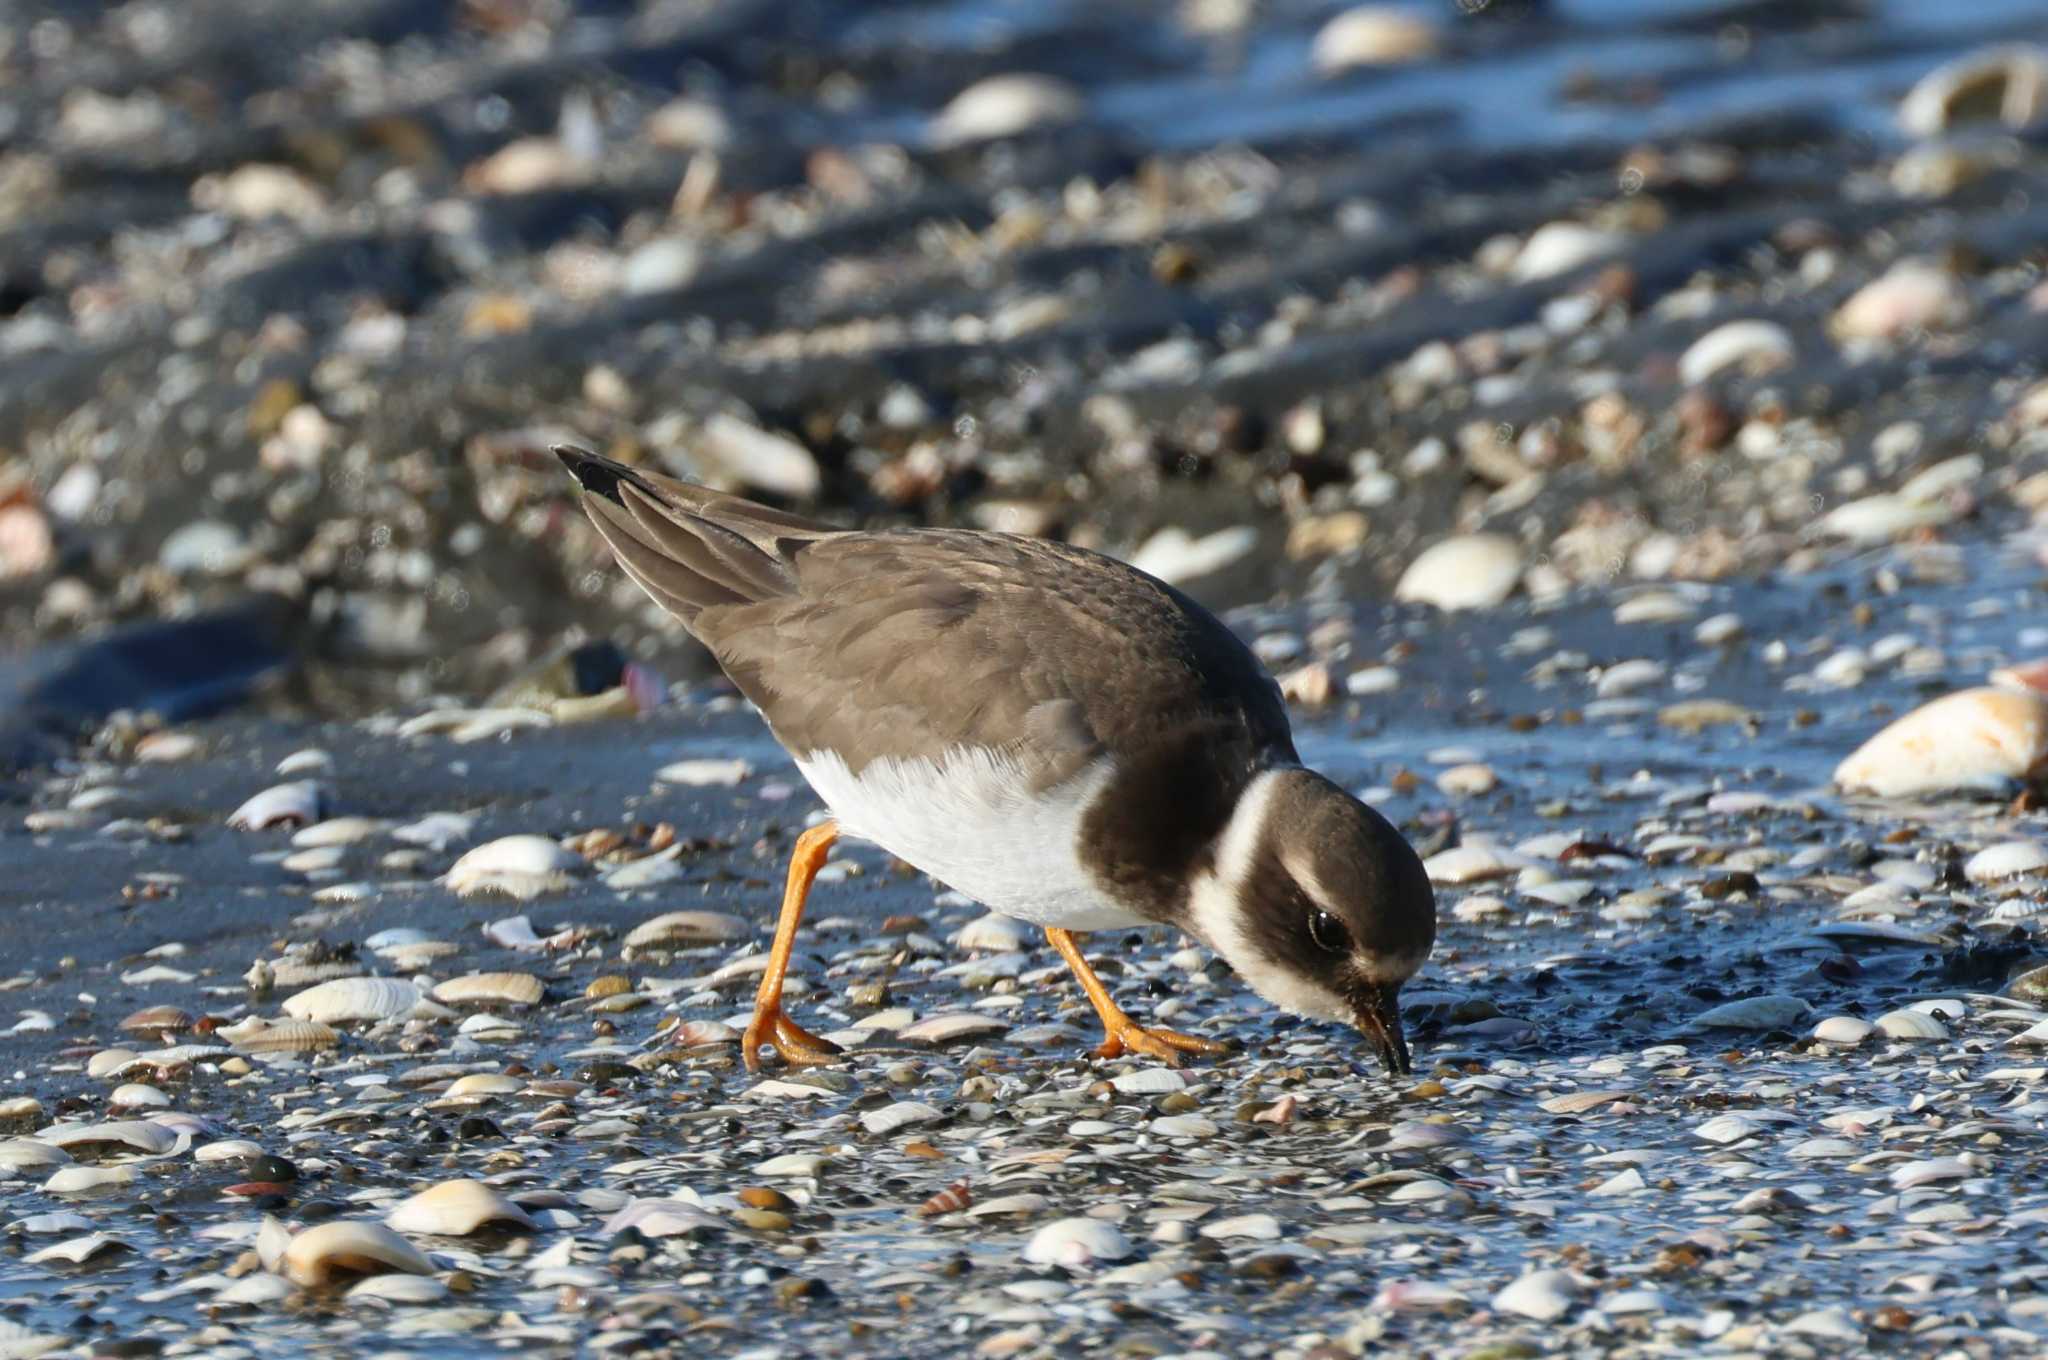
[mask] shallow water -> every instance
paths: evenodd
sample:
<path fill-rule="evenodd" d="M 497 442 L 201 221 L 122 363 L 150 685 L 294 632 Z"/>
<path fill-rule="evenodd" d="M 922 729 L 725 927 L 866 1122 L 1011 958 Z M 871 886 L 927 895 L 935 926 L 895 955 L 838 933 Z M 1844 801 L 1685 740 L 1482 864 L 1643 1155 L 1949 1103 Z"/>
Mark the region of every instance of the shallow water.
<path fill-rule="evenodd" d="M 2048 1331 L 2027 1300 L 2044 1135 L 2034 1076 L 1985 1077 L 2029 1062 L 1987 998 L 2034 949 L 2030 924 L 1972 888 L 1927 892 L 1887 936 L 1815 933 L 1851 917 L 1823 876 L 1858 877 L 1870 858 L 2041 834 L 2043 816 L 1960 802 L 1918 809 L 1839 799 L 1824 788 L 1829 769 L 1883 717 L 2048 641 L 2030 543 L 1848 555 L 1806 577 L 1694 589 L 1701 617 L 1732 608 L 1750 627 L 1745 644 L 1706 650 L 1683 624 L 1615 626 L 1613 593 L 1459 619 L 1370 607 L 1355 612 L 1357 657 L 1409 642 L 1399 691 L 1299 725 L 1304 756 L 1372 795 L 1420 843 L 1457 833 L 1510 845 L 1549 831 L 1636 849 L 1665 830 L 1698 832 L 1705 847 L 1648 861 L 1602 858 L 1555 866 L 1594 885 L 1580 904 L 1551 906 L 1508 884 L 1439 889 L 1440 945 L 1407 997 L 1418 1078 L 1389 1086 L 1344 1032 L 1278 1018 L 1215 966 L 1187 975 L 1163 934 L 1097 937 L 1113 985 L 1139 1013 L 1177 1000 L 1176 1025 L 1240 1041 L 1241 1053 L 1185 1071 L 1209 1136 L 1154 1133 L 1159 1097 L 1109 1095 L 1098 1079 L 1148 1065 L 1083 1061 L 1091 1019 L 1042 945 L 978 982 L 939 971 L 964 957 L 940 941 L 975 914 L 854 846 L 858 876 L 819 888 L 798 969 L 821 987 L 792 1004 L 812 1028 L 833 1030 L 867 1013 L 844 995 L 859 977 L 889 976 L 891 1001 L 925 1014 L 969 1007 L 1031 1037 L 938 1051 L 876 1037 L 811 1100 L 762 1099 L 729 1059 L 695 1059 L 643 1076 L 600 1055 L 636 1056 L 675 998 L 617 1016 L 617 1038 L 594 1040 L 573 999 L 591 976 L 619 970 L 616 939 L 548 957 L 490 947 L 477 930 L 503 914 L 614 930 L 682 905 L 739 913 L 765 929 L 785 836 L 811 804 L 753 719 L 701 709 L 468 745 L 230 719 L 197 727 L 212 749 L 199 763 L 118 771 L 126 815 L 172 817 L 190 832 L 178 843 L 82 830 L 0 838 L 0 902 L 19 944 L 10 1009 L 49 1011 L 54 1029 L 7 1036 L 4 1090 L 93 1111 L 109 1089 L 78 1069 L 131 1007 L 164 1001 L 228 1015 L 251 1003 L 236 979 L 277 938 L 351 943 L 403 923 L 461 945 L 440 976 L 494 966 L 542 972 L 553 997 L 503 1046 L 434 1027 L 436 1050 L 404 1057 L 391 1034 L 350 1039 L 333 1055 L 228 1081 L 203 1066 L 163 1085 L 177 1103 L 300 1163 L 304 1179 L 271 1208 L 290 1218 L 359 1212 L 452 1173 L 488 1173 L 575 1216 L 519 1247 L 429 1239 L 476 1287 L 440 1308 L 225 1310 L 217 1320 L 276 1354 L 308 1353 L 346 1337 L 420 1354 L 454 1354 L 518 1316 L 543 1348 L 626 1330 L 650 1345 L 715 1321 L 784 1347 L 863 1343 L 907 1354 L 944 1354 L 1021 1326 L 1051 1345 L 1112 1331 L 1182 1347 L 1276 1345 L 1313 1330 L 1429 1346 L 1495 1333 L 1536 1345 L 1793 1346 L 1903 1307 L 1920 1342 L 2002 1351 Z M 334 750 L 340 809 L 399 820 L 445 806 L 483 809 L 477 837 L 664 820 L 705 841 L 680 885 L 624 896 L 589 883 L 520 908 L 375 870 L 381 841 L 339 871 L 385 884 L 368 903 L 315 908 L 300 878 L 251 859 L 284 838 L 222 830 L 220 819 L 285 752 L 311 743 Z M 70 1202 L 15 1183 L 6 1220 L 72 1207 L 131 1247 L 102 1267 L 28 1266 L 0 1223 L 0 1314 L 39 1328 L 172 1338 L 203 1324 L 208 1290 L 169 1292 L 238 1253 L 258 1214 L 220 1189 L 243 1173 L 171 1158 L 134 1190 Z M 634 1265 L 598 1232 L 614 1192 L 697 1194 L 717 1210 L 768 1155 L 847 1147 L 818 1181 L 775 1181 L 801 1202 L 792 1234 L 718 1233 Z M 510 1058 L 592 1081 L 550 1125 L 535 1098 L 480 1108 L 505 1137 L 464 1138 L 426 1091 L 348 1083 L 445 1061 L 486 1070 Z M 1056 1300 L 1002 1292 L 1040 1277 L 1016 1253 L 1044 1220 L 1122 1205 L 1147 1278 L 1078 1273 Z M 1582 1279 L 1571 1315 L 1552 1325 L 1495 1313 L 1462 1323 L 1388 1303 L 1418 1282 L 1460 1289 L 1479 1308 L 1526 1265 L 1569 1265 Z M 1945 669 L 1831 692 L 1787 685 L 1837 647 L 1897 631 L 1943 650 Z M 1832 1050 L 1797 1039 L 1823 1014 L 1865 1015 L 1949 997 L 1953 1040 Z M 1670 679 L 1629 704 L 1593 699 L 1583 666 L 1546 685 L 1530 673 L 1571 648 L 1595 667 L 1642 656 L 1669 662 Z M 1270 1213 L 1279 1237 L 1151 1244 L 1149 1218 L 1207 1202 L 1210 1220 Z M 1049 1202 L 1023 1220 L 908 1217 L 907 1209 L 962 1178 L 980 1200 L 1030 1190 Z M 1784 992 L 1814 1007 L 1807 1019 L 1762 1034 L 1691 1028 L 1710 1005 Z M 650 790 L 651 771 L 684 755 L 744 756 L 760 768 L 736 790 Z M 1758 724 L 1685 735 L 1656 726 L 1656 708 L 1684 695 L 1731 699 L 1757 711 Z M 1981 1159 L 1964 1177 L 1896 1198 L 1887 1176 L 1907 1160 L 1965 1151 Z M 598 1275 L 566 1292 L 528 1282 L 525 1258 L 568 1238 Z M 1448 799 L 1428 782 L 1438 766 L 1474 758 L 1495 767 L 1499 791 Z M 939 1121 L 876 1137 L 858 1121 L 893 1098 L 929 1102 Z M 143 950 L 169 941 L 195 982 L 123 985 Z M 641 980 L 706 974 L 732 951 L 718 946 L 625 969 Z M 1703 896 L 1732 856 L 1755 865 L 1762 898 Z M 119 889 L 150 868 L 183 876 L 169 898 L 124 904 Z M 1626 1092 L 1589 1111 L 1550 1114 L 1539 1102 L 1575 1089 Z M 1725 1147 L 1697 1136 L 1704 1120 L 1735 1112 L 1755 1124 Z M 744 1012 L 744 984 L 679 1013 L 732 1020 Z M 1286 1092 L 1303 1102 L 1286 1128 L 1239 1122 Z M 1496 918 L 1461 920 L 1460 903 L 1491 892 L 1509 904 Z M 831 1293 L 785 1309 L 776 1293 L 797 1276 Z M 1251 634 L 1298 631 L 1307 618 L 1241 616 Z M 1655 885 L 1674 890 L 1661 905 L 1624 911 L 1623 894 Z M 1715 811 L 1714 792 L 1768 794 L 1767 806 Z M 902 913 L 930 923 L 891 944 L 874 933 Z M 360 1117 L 328 1127 L 278 1127 L 343 1107 Z M 1756 851 L 1817 853 L 1799 870 Z M 1391 792 L 1403 768 L 1426 776 L 1415 792 Z M 921 1135 L 939 1159 L 904 1152 Z"/>

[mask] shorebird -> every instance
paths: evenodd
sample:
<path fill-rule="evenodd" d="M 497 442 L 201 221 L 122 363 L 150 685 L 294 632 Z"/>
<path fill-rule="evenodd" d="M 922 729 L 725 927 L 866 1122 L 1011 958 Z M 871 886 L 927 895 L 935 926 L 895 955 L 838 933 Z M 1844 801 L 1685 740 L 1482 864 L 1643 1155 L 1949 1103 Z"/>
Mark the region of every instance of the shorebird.
<path fill-rule="evenodd" d="M 856 834 L 992 910 L 1043 928 L 1104 1023 L 1103 1057 L 1138 1051 L 1168 1063 L 1226 1045 L 1138 1023 L 1120 1008 L 1083 956 L 1075 932 L 1169 924 L 1214 950 L 1258 994 L 1289 1013 L 1355 1024 L 1390 1074 L 1410 1070 L 1398 992 L 1428 957 L 1436 932 L 1433 893 L 1417 854 L 1384 817 L 1298 760 L 1280 690 L 1246 646 L 1218 619 L 1174 588 L 1118 560 L 1048 540 L 955 529 L 842 530 L 562 445 L 554 449 L 582 487 L 584 507 L 626 573 L 701 642 L 760 713 L 832 816 L 796 838 L 774 940 L 744 1040 L 746 1066 L 757 1071 L 764 1044 L 792 1065 L 832 1062 L 841 1051 L 786 1016 L 780 997 L 808 893 L 838 836 Z"/>

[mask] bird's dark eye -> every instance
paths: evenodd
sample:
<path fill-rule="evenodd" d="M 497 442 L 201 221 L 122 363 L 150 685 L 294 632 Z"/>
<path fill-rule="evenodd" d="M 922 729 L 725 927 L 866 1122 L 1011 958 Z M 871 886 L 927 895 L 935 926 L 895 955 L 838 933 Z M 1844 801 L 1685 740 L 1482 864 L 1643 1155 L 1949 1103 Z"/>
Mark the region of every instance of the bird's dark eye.
<path fill-rule="evenodd" d="M 1321 949 L 1332 954 L 1340 954 L 1348 951 L 1349 944 L 1348 933 L 1342 923 L 1331 913 L 1320 910 L 1312 910 L 1309 916 L 1309 932 L 1313 942 Z"/>

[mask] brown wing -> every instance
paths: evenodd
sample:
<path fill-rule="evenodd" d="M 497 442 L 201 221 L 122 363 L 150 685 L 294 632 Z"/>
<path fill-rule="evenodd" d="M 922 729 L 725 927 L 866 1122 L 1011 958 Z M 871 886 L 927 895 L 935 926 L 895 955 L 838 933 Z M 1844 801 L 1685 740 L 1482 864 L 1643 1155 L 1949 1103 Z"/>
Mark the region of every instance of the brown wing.
<path fill-rule="evenodd" d="M 961 744 L 1008 749 L 1040 788 L 1058 784 L 1107 748 L 1136 749 L 1149 737 L 1229 747 L 1247 758 L 1294 759 L 1285 706 L 1273 681 L 1239 639 L 1215 617 L 1178 591 L 1118 561 L 1066 545 L 1006 535 L 954 530 L 836 531 L 682 483 L 647 476 L 593 455 L 560 451 L 586 489 L 591 516 L 630 574 L 705 643 L 794 754 L 830 747 L 856 772 L 875 758 L 913 758 Z"/>

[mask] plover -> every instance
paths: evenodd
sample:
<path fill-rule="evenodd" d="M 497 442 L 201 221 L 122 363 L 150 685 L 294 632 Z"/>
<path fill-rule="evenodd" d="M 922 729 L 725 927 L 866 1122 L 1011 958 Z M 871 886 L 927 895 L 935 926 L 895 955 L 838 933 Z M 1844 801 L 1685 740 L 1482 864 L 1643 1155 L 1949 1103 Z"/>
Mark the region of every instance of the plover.
<path fill-rule="evenodd" d="M 706 646 L 791 755 L 833 817 L 798 836 L 767 968 L 744 1039 L 746 1064 L 757 1071 L 764 1044 L 793 1064 L 830 1062 L 840 1051 L 783 1014 L 781 991 L 810 885 L 838 836 L 857 835 L 993 910 L 1043 928 L 1103 1021 L 1105 1058 L 1134 1050 L 1173 1064 L 1183 1052 L 1222 1052 L 1223 1044 L 1138 1024 L 1118 1006 L 1083 956 L 1074 933 L 1158 924 L 1176 927 L 1217 952 L 1259 995 L 1287 1012 L 1356 1025 L 1390 1073 L 1410 1070 L 1398 992 L 1428 956 L 1436 933 L 1433 893 L 1416 852 L 1379 813 L 1298 761 L 1279 687 L 1224 624 L 1183 594 L 1121 561 L 1060 543 L 996 533 L 945 529 L 842 530 L 567 447 L 556 448 L 623 570 Z"/>

